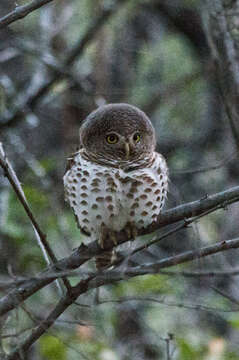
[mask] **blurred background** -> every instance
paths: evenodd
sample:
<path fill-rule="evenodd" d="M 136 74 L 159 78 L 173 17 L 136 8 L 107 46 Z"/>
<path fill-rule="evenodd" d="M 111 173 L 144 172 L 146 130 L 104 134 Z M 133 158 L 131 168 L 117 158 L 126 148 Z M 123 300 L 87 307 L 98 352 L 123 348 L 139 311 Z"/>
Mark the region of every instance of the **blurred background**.
<path fill-rule="evenodd" d="M 137 106 L 146 112 L 156 128 L 159 151 L 166 157 L 170 172 L 170 185 L 167 208 L 227 189 L 238 184 L 239 169 L 234 139 L 223 107 L 219 88 L 203 22 L 203 9 L 197 0 L 123 0 L 57 0 L 47 5 L 0 31 L 0 140 L 22 184 L 29 203 L 58 258 L 65 257 L 82 242 L 82 237 L 77 228 L 73 214 L 64 200 L 62 179 L 68 156 L 77 149 L 79 127 L 84 118 L 98 106 L 113 102 L 126 102 Z M 184 277 L 179 271 L 228 270 L 237 265 L 238 250 L 231 250 L 226 253 L 216 255 L 175 268 L 174 273 L 138 277 L 90 292 L 69 308 L 31 350 L 27 359 L 40 360 L 73 360 L 78 359 L 119 360 L 174 359 L 235 360 L 239 358 L 239 318 L 238 307 L 239 289 L 237 277 Z M 0 268 L 2 280 L 36 274 L 46 266 L 28 219 L 6 179 L 0 170 Z M 137 263 L 153 262 L 157 259 L 238 236 L 239 205 L 235 204 L 203 218 L 191 227 L 168 238 L 138 256 Z M 39 320 L 45 316 L 46 308 L 52 310 L 59 296 L 55 286 L 51 285 L 37 293 L 16 310 L 11 312 L 2 329 L 1 347 L 8 352 L 27 336 Z M 0 0 L 0 17 L 28 1 Z M 94 269 L 93 262 L 83 269 Z M 0 286 L 1 296 L 8 290 Z M 80 279 L 71 278 L 73 285 Z"/>

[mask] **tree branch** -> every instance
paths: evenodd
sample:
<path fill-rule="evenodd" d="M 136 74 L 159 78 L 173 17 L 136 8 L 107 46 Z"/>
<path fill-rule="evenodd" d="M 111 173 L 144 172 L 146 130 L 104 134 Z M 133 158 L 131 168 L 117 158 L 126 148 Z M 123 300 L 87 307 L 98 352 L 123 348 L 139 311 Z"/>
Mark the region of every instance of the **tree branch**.
<path fill-rule="evenodd" d="M 46 236 L 42 231 L 29 206 L 22 188 L 20 183 L 8 159 L 7 158 L 5 153 L 1 141 L 0 143 L 0 165 L 2 168 L 4 172 L 4 176 L 6 176 L 8 180 L 15 192 L 18 198 L 29 218 L 40 239 L 41 242 L 44 247 L 44 249 L 47 253 L 47 255 L 51 258 L 54 263 L 58 260 L 55 257 L 54 253 L 47 241 Z"/>
<path fill-rule="evenodd" d="M 8 179 L 16 194 L 26 213 L 29 218 L 34 230 L 38 244 L 43 252 L 43 255 L 47 263 L 50 264 L 50 262 L 55 263 L 58 261 L 46 238 L 46 235 L 42 231 L 34 215 L 30 208 L 28 203 L 21 185 L 18 179 L 16 174 L 7 158 L 5 153 L 1 141 L 0 143 L 0 165 L 4 171 L 4 174 Z M 63 281 L 67 289 L 70 290 L 70 285 L 68 280 L 63 278 Z"/>
<path fill-rule="evenodd" d="M 47 4 L 48 3 L 54 1 L 52 0 L 34 0 L 29 3 L 25 5 L 19 6 L 18 6 L 11 12 L 4 16 L 5 17 L 0 18 L 0 29 L 2 29 L 12 23 L 27 16 L 29 14 L 35 10 Z"/>
<path fill-rule="evenodd" d="M 39 274 L 39 279 L 32 279 L 24 281 L 19 288 L 11 290 L 7 295 L 0 299 L 0 315 L 4 314 L 16 307 L 34 293 L 46 286 L 56 279 L 59 272 L 63 272 L 77 268 L 90 259 L 104 252 L 99 246 L 97 241 L 93 241 L 88 246 L 82 245 L 69 256 L 58 261 Z M 222 208 L 227 204 L 233 203 L 239 201 L 239 186 L 227 190 L 190 203 L 184 204 L 164 212 L 160 216 L 157 223 L 139 231 L 139 235 L 143 235 L 151 233 L 156 230 L 170 224 L 193 217 L 194 216 L 206 213 L 213 208 L 217 209 Z M 237 248 L 239 245 L 239 240 L 236 239 L 200 249 L 197 251 L 191 251 L 169 258 L 160 260 L 159 262 L 145 266 L 136 267 L 130 270 L 127 276 L 133 276 L 142 275 L 148 273 L 157 273 L 163 268 L 176 265 L 188 261 L 192 260 L 232 248 Z M 105 272 L 106 279 L 101 278 L 98 286 L 116 281 L 122 280 L 124 274 L 110 277 L 110 270 Z M 119 244 L 126 242 L 128 238 L 124 230 L 118 233 L 117 239 Z M 112 244 L 107 244 L 107 250 L 112 248 Z"/>
<path fill-rule="evenodd" d="M 68 293 L 64 298 L 60 300 L 55 308 L 46 319 L 41 322 L 40 324 L 24 342 L 13 352 L 4 359 L 7 360 L 20 360 L 22 355 L 24 355 L 32 344 L 39 338 L 70 305 L 82 294 L 91 289 L 94 289 L 106 285 L 114 283 L 118 281 L 141 275 L 150 274 L 158 274 L 162 268 L 172 266 L 220 252 L 234 248 L 239 248 L 239 238 L 236 239 L 224 241 L 211 246 L 201 248 L 196 250 L 184 252 L 184 253 L 161 260 L 152 264 L 148 264 L 126 269 L 125 271 L 115 271 L 115 269 L 106 271 L 103 273 L 99 272 L 93 275 L 86 280 L 82 280 L 78 285 L 73 288 L 70 294 Z"/>
<path fill-rule="evenodd" d="M 165 295 L 160 298 L 148 297 L 143 296 L 141 297 L 133 296 L 129 296 L 127 297 L 122 297 L 118 299 L 103 300 L 96 304 L 97 305 L 101 305 L 115 303 L 122 304 L 126 302 L 134 301 L 158 303 L 169 307 L 177 307 L 182 308 L 189 309 L 212 312 L 218 311 L 219 312 L 234 312 L 239 310 L 237 309 L 226 309 L 215 307 L 210 307 L 206 305 L 198 304 L 184 303 L 180 303 L 165 299 Z"/>
<path fill-rule="evenodd" d="M 85 292 L 87 288 L 87 281 L 81 281 L 76 288 L 76 290 L 70 294 L 68 294 L 60 300 L 54 309 L 45 320 L 42 321 L 37 327 L 37 328 L 32 331 L 31 335 L 10 354 L 6 356 L 4 360 L 21 360 L 24 356 L 33 343 L 39 339 L 41 335 L 45 333 L 52 325 L 59 316 L 77 299 L 81 292 Z M 88 281 L 91 279 L 89 277 Z"/>

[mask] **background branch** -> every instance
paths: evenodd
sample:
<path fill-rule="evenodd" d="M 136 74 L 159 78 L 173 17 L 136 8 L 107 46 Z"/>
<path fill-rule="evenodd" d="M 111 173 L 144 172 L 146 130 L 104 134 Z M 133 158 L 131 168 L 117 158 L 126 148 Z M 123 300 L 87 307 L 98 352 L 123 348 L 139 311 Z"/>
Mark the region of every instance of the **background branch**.
<path fill-rule="evenodd" d="M 41 229 L 34 215 L 30 208 L 28 203 L 21 185 L 14 170 L 6 156 L 1 141 L 0 143 L 0 165 L 4 172 L 4 174 L 8 179 L 16 194 L 26 213 L 29 218 L 34 230 L 38 244 L 42 251 L 43 255 L 45 259 L 48 264 L 57 262 L 57 259 L 46 238 L 46 236 Z M 67 289 L 70 290 L 70 284 L 67 279 L 62 278 Z M 60 287 L 59 283 L 58 284 Z"/>
<path fill-rule="evenodd" d="M 37 9 L 48 3 L 52 2 L 54 0 L 34 0 L 29 3 L 25 5 L 19 6 L 16 7 L 13 11 L 1 18 L 0 19 L 0 29 L 1 29 L 16 21 L 25 17 L 32 12 Z"/>

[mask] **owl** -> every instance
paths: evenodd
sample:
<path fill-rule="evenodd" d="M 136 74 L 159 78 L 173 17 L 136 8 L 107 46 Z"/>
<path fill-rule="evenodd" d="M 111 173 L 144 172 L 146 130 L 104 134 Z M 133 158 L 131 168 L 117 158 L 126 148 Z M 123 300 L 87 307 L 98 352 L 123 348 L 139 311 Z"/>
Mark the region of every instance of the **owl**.
<path fill-rule="evenodd" d="M 110 241 L 117 246 L 116 233 L 124 229 L 130 238 L 136 238 L 138 229 L 146 227 L 156 221 L 162 209 L 167 195 L 168 179 L 168 169 L 164 157 L 155 151 L 156 142 L 155 131 L 149 119 L 144 112 L 129 104 L 120 103 L 101 106 L 87 117 L 80 128 L 80 150 L 69 159 L 69 168 L 64 176 L 65 198 L 74 212 L 78 225 L 82 232 L 93 240 L 98 239 L 101 249 Z"/>

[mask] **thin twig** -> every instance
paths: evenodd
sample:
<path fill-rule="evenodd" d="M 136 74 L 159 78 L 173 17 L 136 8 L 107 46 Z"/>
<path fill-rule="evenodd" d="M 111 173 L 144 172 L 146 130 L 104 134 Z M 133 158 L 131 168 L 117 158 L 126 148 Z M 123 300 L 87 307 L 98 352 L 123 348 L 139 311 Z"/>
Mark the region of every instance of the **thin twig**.
<path fill-rule="evenodd" d="M 109 304 L 113 303 L 122 304 L 126 302 L 136 301 L 149 302 L 155 303 L 167 306 L 168 307 L 174 307 L 188 309 L 192 310 L 201 311 L 216 312 L 214 311 L 223 312 L 233 312 L 238 311 L 238 309 L 234 310 L 235 309 L 223 309 L 215 307 L 211 307 L 206 305 L 199 304 L 181 303 L 168 300 L 164 298 L 160 299 L 161 298 L 145 297 L 130 296 L 128 297 L 124 297 L 117 299 L 113 299 L 101 301 L 97 304 L 93 304 L 96 305 L 100 305 Z"/>
<path fill-rule="evenodd" d="M 239 305 L 239 299 L 237 299 L 233 296 L 228 294 L 224 291 L 213 286 L 211 286 L 211 289 L 215 291 L 217 293 L 229 300 L 231 302 L 237 305 Z"/>
<path fill-rule="evenodd" d="M 218 209 L 223 208 L 227 205 L 226 201 L 225 203 L 218 205 L 199 215 L 188 219 L 188 218 L 184 220 L 184 222 L 173 229 L 170 230 L 166 233 L 161 236 L 160 237 L 148 242 L 145 244 L 140 246 L 133 250 L 130 256 L 135 254 L 136 253 L 145 249 L 146 249 L 162 240 L 171 235 L 182 229 L 187 228 L 189 225 L 203 217 L 213 212 Z"/>
<path fill-rule="evenodd" d="M 5 17 L 0 18 L 0 29 L 2 29 L 12 23 L 16 21 L 25 17 L 32 12 L 37 9 L 48 3 L 52 2 L 54 0 L 34 0 L 29 3 L 21 6 L 17 6 L 13 11 L 4 16 Z"/>
<path fill-rule="evenodd" d="M 98 274 L 89 284 L 89 288 L 93 288 L 123 280 L 133 277 L 143 275 L 154 274 L 158 274 L 162 269 L 185 263 L 196 259 L 201 258 L 227 250 L 239 248 L 239 237 L 234 239 L 220 242 L 210 246 L 206 246 L 195 250 L 186 251 L 180 254 L 166 258 L 160 260 L 153 263 L 126 268 L 126 269 L 121 271 L 109 270 L 101 274 Z"/>
<path fill-rule="evenodd" d="M 239 274 L 239 270 L 237 267 L 236 269 L 226 270 L 221 270 L 199 271 L 170 271 L 161 271 L 160 274 L 168 276 L 180 276 L 192 278 L 205 277 L 223 277 L 238 276 Z"/>
<path fill-rule="evenodd" d="M 47 258 L 44 251 L 44 257 L 46 258 L 48 265 L 49 263 L 48 255 L 54 263 L 55 262 L 58 261 L 57 260 L 51 248 L 46 239 L 46 235 L 42 232 L 38 223 L 30 208 L 20 183 L 8 159 L 7 158 L 5 153 L 1 141 L 0 144 L 0 165 L 4 171 L 4 175 L 6 176 L 15 192 L 20 202 L 24 208 L 33 226 L 36 230 L 44 247 L 44 249 L 47 253 L 48 254 Z"/>
<path fill-rule="evenodd" d="M 24 356 L 28 350 L 39 338 L 43 334 L 52 326 L 57 318 L 76 300 L 79 295 L 86 292 L 88 288 L 88 282 L 93 279 L 90 277 L 86 280 L 82 280 L 76 287 L 72 288 L 72 292 L 67 294 L 61 299 L 53 310 L 32 332 L 13 352 L 6 356 L 4 360 L 21 360 L 21 356 Z"/>
<path fill-rule="evenodd" d="M 170 342 L 172 341 L 174 336 L 173 335 L 172 333 L 168 333 L 168 335 L 166 339 L 165 337 L 166 347 L 167 360 L 170 360 L 171 358 L 170 346 Z"/>

